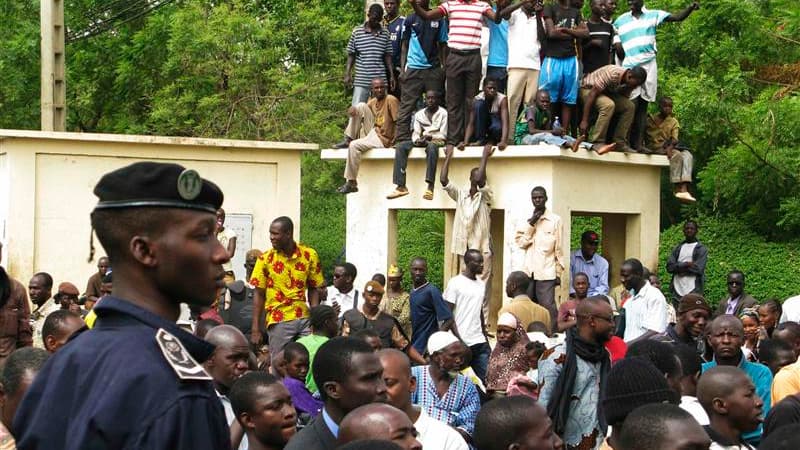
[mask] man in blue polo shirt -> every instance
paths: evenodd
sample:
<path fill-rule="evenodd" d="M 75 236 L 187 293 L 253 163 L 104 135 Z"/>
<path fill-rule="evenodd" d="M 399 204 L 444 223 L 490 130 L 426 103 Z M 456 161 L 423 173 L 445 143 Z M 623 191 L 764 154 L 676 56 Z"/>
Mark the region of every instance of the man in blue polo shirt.
<path fill-rule="evenodd" d="M 646 125 L 648 103 L 655 101 L 657 92 L 656 37 L 656 29 L 662 22 L 680 22 L 687 18 L 694 10 L 699 9 L 699 4 L 695 1 L 684 10 L 676 14 L 660 10 L 649 10 L 644 7 L 644 0 L 629 0 L 630 11 L 618 17 L 613 24 L 618 33 L 614 37 L 614 43 L 617 55 L 622 61 L 622 66 L 629 69 L 635 66 L 642 66 L 648 74 L 645 83 L 638 88 L 633 90 L 630 97 L 636 105 L 636 110 L 629 141 L 634 148 L 641 151 L 643 147 L 643 141 Z"/>
<path fill-rule="evenodd" d="M 432 20 L 425 19 L 414 13 L 405 17 L 401 39 L 400 65 L 401 69 L 399 80 L 401 87 L 400 105 L 398 115 L 396 142 L 396 159 L 407 160 L 407 155 L 413 147 L 411 122 L 418 102 L 425 91 L 444 92 L 444 74 L 441 67 L 444 54 L 442 49 L 449 38 L 446 19 Z M 396 169 L 393 183 L 400 187 L 405 187 L 405 166 Z M 393 199 L 406 195 L 409 191 L 402 189 L 396 189 L 386 198 Z M 429 10 L 429 0 L 419 0 L 419 4 L 424 10 Z"/>
<path fill-rule="evenodd" d="M 507 71 L 508 61 L 508 39 L 509 23 L 506 17 L 499 24 L 492 21 L 486 21 L 490 32 L 489 43 L 489 50 L 487 62 L 486 78 L 494 78 L 497 82 L 498 91 L 505 94 L 507 90 L 507 85 L 508 75 Z M 510 0 L 497 0 L 496 5 L 493 9 L 496 11 L 501 11 L 510 4 Z"/>
<path fill-rule="evenodd" d="M 410 269 L 412 276 L 413 288 L 410 294 L 410 299 L 412 330 L 412 345 L 420 354 L 424 354 L 430 337 L 434 332 L 451 330 L 458 336 L 452 312 L 445 302 L 439 288 L 430 283 L 427 279 L 427 263 L 424 258 L 418 257 L 411 261 Z"/>
<path fill-rule="evenodd" d="M 581 234 L 581 247 L 572 252 L 570 262 L 570 280 L 578 273 L 586 273 L 589 279 L 589 285 L 588 296 L 603 295 L 608 295 L 609 292 L 608 277 L 609 264 L 607 260 L 596 252 L 599 244 L 599 236 L 594 231 L 588 230 Z M 574 288 L 570 286 L 570 293 L 574 293 Z"/>
<path fill-rule="evenodd" d="M 763 364 L 748 362 L 741 350 L 744 333 L 741 320 L 732 315 L 720 315 L 711 322 L 708 339 L 714 353 L 714 359 L 710 362 L 703 364 L 702 369 L 703 373 L 718 365 L 737 367 L 746 373 L 753 383 L 759 396 L 763 402 L 763 416 L 766 417 L 769 411 L 771 403 L 771 386 L 773 377 L 769 368 Z M 760 424 L 755 431 L 745 433 L 741 436 L 751 445 L 758 446 L 764 425 Z"/>

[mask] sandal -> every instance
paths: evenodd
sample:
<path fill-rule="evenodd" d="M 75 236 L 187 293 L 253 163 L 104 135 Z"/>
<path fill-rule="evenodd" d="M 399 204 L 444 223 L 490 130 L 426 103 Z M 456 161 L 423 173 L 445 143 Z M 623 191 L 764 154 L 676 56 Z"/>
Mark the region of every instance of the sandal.
<path fill-rule="evenodd" d="M 348 183 L 346 183 L 338 188 L 337 187 L 337 192 L 341 194 L 346 194 L 344 195 L 351 193 L 358 192 L 358 187 L 355 185 Z"/>
<path fill-rule="evenodd" d="M 428 189 L 429 190 L 426 190 L 423 196 L 423 199 L 428 200 L 433 200 L 434 196 L 434 192 L 432 190 Z"/>
<path fill-rule="evenodd" d="M 396 188 L 396 189 L 385 197 L 388 199 L 395 199 L 409 194 L 409 191 L 406 189 Z"/>

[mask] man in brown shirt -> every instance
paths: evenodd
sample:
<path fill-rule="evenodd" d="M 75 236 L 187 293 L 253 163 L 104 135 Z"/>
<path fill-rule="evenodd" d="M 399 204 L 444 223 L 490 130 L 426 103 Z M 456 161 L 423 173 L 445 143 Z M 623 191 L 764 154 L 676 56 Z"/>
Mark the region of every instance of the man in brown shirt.
<path fill-rule="evenodd" d="M 25 286 L 12 278 L 5 272 L 4 268 L 0 267 L 0 367 L 4 364 L 7 357 L 17 348 L 32 346 L 32 335 L 30 323 L 30 308 Z"/>
<path fill-rule="evenodd" d="M 98 261 L 97 267 L 99 271 L 93 275 L 88 279 L 85 295 L 88 301 L 96 302 L 102 295 L 101 289 L 102 285 L 102 279 L 110 267 L 109 261 L 107 257 L 101 257 Z"/>
<path fill-rule="evenodd" d="M 582 119 L 579 126 L 579 135 L 585 137 L 589 130 L 589 117 L 592 110 L 596 105 L 598 112 L 598 117 L 592 133 L 589 137 L 592 143 L 605 143 L 606 136 L 611 119 L 615 114 L 619 116 L 614 133 L 613 141 L 617 146 L 617 150 L 626 151 L 632 151 L 628 144 L 628 136 L 635 110 L 635 106 L 629 97 L 632 90 L 644 83 L 648 73 L 639 66 L 628 69 L 612 65 L 602 67 L 587 75 L 582 82 L 580 93 L 584 106 Z"/>
<path fill-rule="evenodd" d="M 374 148 L 387 148 L 393 145 L 396 135 L 399 103 L 396 97 L 387 94 L 387 86 L 385 81 L 379 77 L 372 81 L 372 98 L 366 103 L 360 103 L 350 108 L 348 112 L 352 118 L 345 135 L 354 139 L 349 143 L 348 154 L 344 175 L 346 182 L 337 191 L 343 194 L 347 194 L 358 191 L 356 178 L 358 174 L 362 153 Z"/>
<path fill-rule="evenodd" d="M 506 295 L 512 299 L 511 302 L 502 307 L 498 312 L 498 317 L 504 313 L 508 312 L 515 316 L 520 323 L 523 329 L 527 330 L 529 325 L 534 322 L 542 322 L 549 331 L 551 328 L 551 320 L 550 313 L 547 309 L 533 301 L 527 294 L 530 282 L 530 278 L 525 272 L 519 271 L 515 271 L 510 274 L 506 281 Z"/>

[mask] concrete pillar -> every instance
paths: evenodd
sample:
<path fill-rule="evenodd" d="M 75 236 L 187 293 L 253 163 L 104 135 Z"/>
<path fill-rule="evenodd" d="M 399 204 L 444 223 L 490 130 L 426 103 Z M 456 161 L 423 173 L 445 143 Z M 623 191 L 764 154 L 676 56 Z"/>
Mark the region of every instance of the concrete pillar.
<path fill-rule="evenodd" d="M 66 91 L 65 68 L 65 42 L 64 9 L 63 0 L 41 0 L 40 5 L 41 61 L 41 91 L 40 95 L 41 111 L 41 130 L 46 131 L 66 131 Z"/>

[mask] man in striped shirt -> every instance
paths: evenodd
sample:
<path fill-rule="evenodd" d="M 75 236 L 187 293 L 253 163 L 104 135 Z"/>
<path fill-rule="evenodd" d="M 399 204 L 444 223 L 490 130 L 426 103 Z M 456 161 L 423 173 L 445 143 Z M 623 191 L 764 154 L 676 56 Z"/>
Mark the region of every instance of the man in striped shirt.
<path fill-rule="evenodd" d="M 446 88 L 446 103 L 448 110 L 448 126 L 446 154 L 451 154 L 456 145 L 465 145 L 468 138 L 465 134 L 467 122 L 472 111 L 472 99 L 478 92 L 481 75 L 480 39 L 483 18 L 485 17 L 497 23 L 502 19 L 496 15 L 489 4 L 481 0 L 446 0 L 439 7 L 431 10 L 425 10 L 417 0 L 409 0 L 416 14 L 427 20 L 437 20 L 447 16 L 449 22 L 448 55 L 445 66 Z"/>
<path fill-rule="evenodd" d="M 645 133 L 648 103 L 655 101 L 657 90 L 657 75 L 656 55 L 657 51 L 656 40 L 656 29 L 662 22 L 680 22 L 687 18 L 694 10 L 699 9 L 699 4 L 695 1 L 681 12 L 674 14 L 660 10 L 649 10 L 644 7 L 643 0 L 629 0 L 630 11 L 617 18 L 613 24 L 618 34 L 613 38 L 617 54 L 622 61 L 622 65 L 625 69 L 640 65 L 647 73 L 647 80 L 640 88 L 633 91 L 630 97 L 636 102 L 636 110 L 630 138 L 631 144 L 638 150 L 644 150 L 642 143 Z"/>
<path fill-rule="evenodd" d="M 368 11 L 368 19 L 364 24 L 353 29 L 347 45 L 347 61 L 343 80 L 346 87 L 354 89 L 350 106 L 354 107 L 360 103 L 366 103 L 369 98 L 372 82 L 376 77 L 388 82 L 388 89 L 393 91 L 396 83 L 392 61 L 393 49 L 389 33 L 381 24 L 383 17 L 383 7 L 379 4 L 372 4 Z M 347 148 L 353 137 L 346 135 L 344 140 L 333 147 L 337 148 Z M 352 71 L 355 66 L 355 77 L 352 76 Z M 348 130 L 352 125 L 352 119 L 348 124 Z"/>

